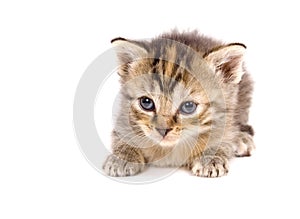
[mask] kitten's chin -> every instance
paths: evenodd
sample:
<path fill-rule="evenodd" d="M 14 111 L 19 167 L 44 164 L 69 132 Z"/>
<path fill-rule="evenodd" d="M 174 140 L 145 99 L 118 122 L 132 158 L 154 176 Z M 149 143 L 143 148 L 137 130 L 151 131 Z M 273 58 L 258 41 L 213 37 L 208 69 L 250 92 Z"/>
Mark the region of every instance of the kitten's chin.
<path fill-rule="evenodd" d="M 179 140 L 178 138 L 174 138 L 166 136 L 167 137 L 164 137 L 160 142 L 159 140 L 159 145 L 163 147 L 173 147 L 177 145 L 175 144 L 177 144 Z"/>

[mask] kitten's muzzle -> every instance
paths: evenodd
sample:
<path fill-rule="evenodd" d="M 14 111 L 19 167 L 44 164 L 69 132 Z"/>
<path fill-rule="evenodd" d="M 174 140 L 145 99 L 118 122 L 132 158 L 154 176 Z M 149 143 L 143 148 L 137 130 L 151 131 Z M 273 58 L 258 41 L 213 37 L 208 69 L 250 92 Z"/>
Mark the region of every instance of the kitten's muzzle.
<path fill-rule="evenodd" d="M 172 129 L 157 128 L 156 128 L 155 128 L 163 138 L 164 137 L 168 134 L 168 132 L 172 130 Z"/>

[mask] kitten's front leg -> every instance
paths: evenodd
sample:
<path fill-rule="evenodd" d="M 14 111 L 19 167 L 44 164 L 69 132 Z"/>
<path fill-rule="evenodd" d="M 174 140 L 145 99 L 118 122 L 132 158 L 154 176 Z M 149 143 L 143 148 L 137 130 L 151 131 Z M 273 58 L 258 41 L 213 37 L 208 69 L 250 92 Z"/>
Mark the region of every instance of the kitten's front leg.
<path fill-rule="evenodd" d="M 140 172 L 144 169 L 145 163 L 144 159 L 140 151 L 136 148 L 134 148 L 124 144 L 124 145 L 120 146 L 116 149 L 114 149 L 113 154 L 107 157 L 107 158 L 103 165 L 103 169 L 107 175 L 115 177 L 119 177 L 130 176 L 135 175 Z"/>
<path fill-rule="evenodd" d="M 221 146 L 221 147 L 215 150 L 209 149 L 204 151 L 202 155 L 194 160 L 191 165 L 191 170 L 194 175 L 202 177 L 219 177 L 223 176 L 227 174 L 229 169 L 228 163 L 229 159 L 232 155 L 231 149 L 227 146 Z"/>
<path fill-rule="evenodd" d="M 252 135 L 247 132 L 241 131 L 238 136 L 236 145 L 235 150 L 235 156 L 239 157 L 250 156 L 251 156 L 253 152 L 255 149 L 255 145 L 253 141 L 253 133 Z"/>

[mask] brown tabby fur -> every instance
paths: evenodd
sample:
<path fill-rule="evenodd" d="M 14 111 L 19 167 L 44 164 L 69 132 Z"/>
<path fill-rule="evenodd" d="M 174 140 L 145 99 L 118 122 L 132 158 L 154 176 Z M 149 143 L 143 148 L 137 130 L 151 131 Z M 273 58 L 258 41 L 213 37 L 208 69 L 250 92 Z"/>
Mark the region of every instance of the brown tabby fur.
<path fill-rule="evenodd" d="M 121 108 L 118 114 L 112 137 L 113 154 L 108 157 L 103 166 L 106 173 L 111 176 L 125 176 L 134 175 L 142 171 L 147 164 L 158 166 L 188 166 L 194 175 L 206 177 L 216 177 L 226 175 L 228 171 L 228 161 L 234 156 L 249 156 L 254 148 L 252 137 L 254 133 L 252 127 L 247 124 L 253 84 L 244 64 L 243 55 L 246 48 L 243 44 L 238 43 L 226 44 L 202 35 L 195 31 L 180 33 L 176 31 L 172 31 L 150 41 L 136 41 L 117 38 L 113 40 L 120 63 L 118 72 L 121 79 Z M 186 116 L 178 110 L 184 101 L 192 101 L 198 104 L 195 113 Z M 151 112 L 143 110 L 139 104 L 139 99 L 144 96 L 151 98 L 155 105 L 155 109 Z M 155 129 L 170 130 L 163 138 Z"/>

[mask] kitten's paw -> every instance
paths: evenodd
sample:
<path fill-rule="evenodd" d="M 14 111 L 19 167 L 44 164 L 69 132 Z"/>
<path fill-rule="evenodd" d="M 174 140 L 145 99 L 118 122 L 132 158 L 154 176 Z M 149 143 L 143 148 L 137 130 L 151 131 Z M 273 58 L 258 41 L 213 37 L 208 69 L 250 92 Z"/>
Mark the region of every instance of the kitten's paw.
<path fill-rule="evenodd" d="M 228 161 L 216 156 L 217 157 L 206 157 L 198 159 L 195 160 L 192 166 L 192 173 L 197 176 L 204 177 L 220 177 L 226 175 L 228 172 Z"/>
<path fill-rule="evenodd" d="M 107 175 L 115 177 L 119 177 L 130 176 L 135 175 L 143 170 L 144 166 L 143 164 L 139 163 L 135 163 L 126 161 L 121 159 L 115 155 L 111 154 L 106 160 L 103 165 L 103 169 Z"/>
<path fill-rule="evenodd" d="M 235 152 L 235 156 L 240 157 L 247 156 L 251 156 L 255 148 L 254 142 L 253 141 L 253 137 L 249 134 L 246 132 L 240 132 L 240 134 L 237 145 L 236 146 Z"/>

